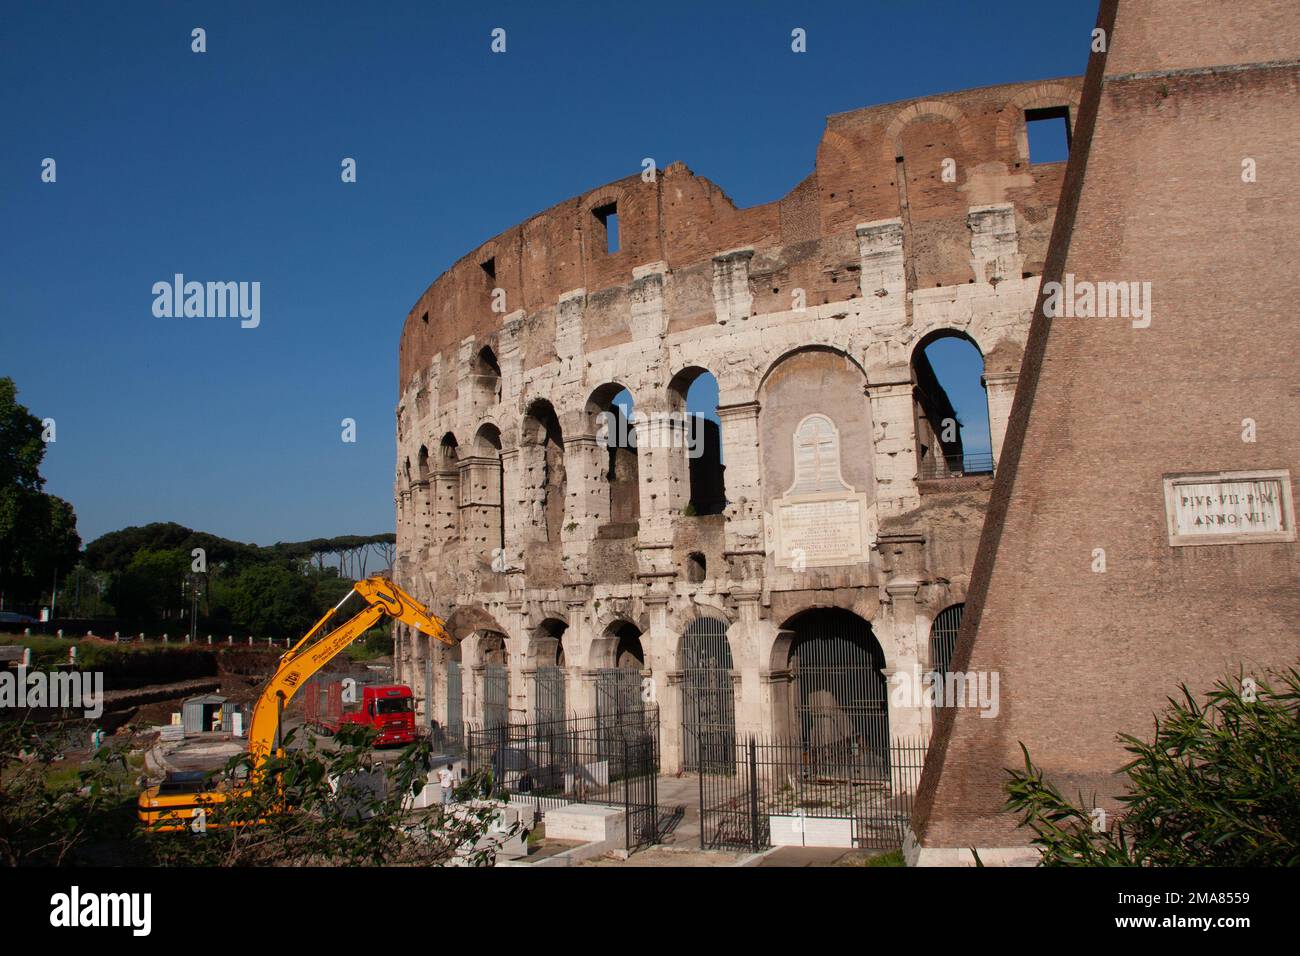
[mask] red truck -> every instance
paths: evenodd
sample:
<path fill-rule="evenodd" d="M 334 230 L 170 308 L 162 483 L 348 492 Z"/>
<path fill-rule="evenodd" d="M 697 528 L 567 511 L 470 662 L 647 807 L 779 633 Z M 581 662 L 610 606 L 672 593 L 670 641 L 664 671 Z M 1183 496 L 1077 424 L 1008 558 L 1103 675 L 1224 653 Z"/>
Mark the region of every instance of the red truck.
<path fill-rule="evenodd" d="M 336 733 L 343 725 L 361 725 L 373 727 L 378 733 L 374 744 L 381 746 L 410 744 L 415 741 L 414 699 L 411 689 L 404 685 L 366 685 L 362 687 L 362 700 L 359 708 L 344 710 L 342 682 L 336 682 L 323 687 L 305 688 L 304 713 L 307 724 L 328 733 Z"/>

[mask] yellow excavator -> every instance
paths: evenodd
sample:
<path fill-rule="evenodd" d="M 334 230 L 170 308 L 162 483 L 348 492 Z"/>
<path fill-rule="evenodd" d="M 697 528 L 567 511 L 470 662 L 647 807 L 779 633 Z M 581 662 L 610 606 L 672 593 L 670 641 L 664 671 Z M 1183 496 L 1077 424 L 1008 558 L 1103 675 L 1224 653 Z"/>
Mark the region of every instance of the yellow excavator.
<path fill-rule="evenodd" d="M 313 626 L 301 640 L 282 656 L 276 671 L 255 703 L 249 730 L 249 748 L 254 781 L 270 755 L 281 751 L 283 710 L 292 698 L 319 670 L 385 616 L 408 625 L 449 646 L 455 645 L 443 622 L 393 582 L 377 574 L 356 583 L 351 591 Z M 138 819 L 153 830 L 189 830 L 198 816 L 206 821 L 206 812 L 228 800 L 233 791 L 229 788 L 208 788 L 204 772 L 171 772 L 161 784 L 144 789 L 138 800 Z M 355 595 L 362 597 L 367 606 L 340 626 L 318 637 L 347 601 Z"/>

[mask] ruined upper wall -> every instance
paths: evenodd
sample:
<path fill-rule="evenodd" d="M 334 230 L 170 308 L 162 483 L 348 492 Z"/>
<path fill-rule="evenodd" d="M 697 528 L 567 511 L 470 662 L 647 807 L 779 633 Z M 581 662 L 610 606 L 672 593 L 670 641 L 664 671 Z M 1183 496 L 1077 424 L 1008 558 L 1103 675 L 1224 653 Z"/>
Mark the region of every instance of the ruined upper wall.
<path fill-rule="evenodd" d="M 503 314 L 492 311 L 492 288 L 504 289 L 506 312 L 527 315 L 522 338 L 525 369 L 554 360 L 554 308 L 561 294 L 579 288 L 588 290 L 587 351 L 627 342 L 631 304 L 627 289 L 634 267 L 662 260 L 676 276 L 669 303 L 670 333 L 713 322 L 712 259 L 718 252 L 748 245 L 757 251 L 750 270 L 753 315 L 790 309 L 790 288 L 802 288 L 810 305 L 858 297 L 856 228 L 859 223 L 899 217 L 904 223 L 910 289 L 974 282 L 966 217 L 970 206 L 1013 202 L 1026 274 L 1040 273 L 1065 163 L 1029 165 L 1024 110 L 1068 105 L 1073 120 L 1081 80 L 1066 79 L 1005 85 L 861 109 L 828 117 L 813 173 L 779 201 L 739 210 L 720 188 L 677 162 L 661 171 L 652 183 L 635 174 L 558 204 L 492 239 L 458 261 L 426 290 L 407 316 L 399 351 L 399 394 L 436 354 L 452 355 L 466 337 L 492 345 Z M 620 249 L 606 254 L 600 224 L 592 210 L 617 202 Z M 943 181 L 943 160 L 955 160 L 956 183 Z M 494 277 L 482 268 L 491 259 Z"/>

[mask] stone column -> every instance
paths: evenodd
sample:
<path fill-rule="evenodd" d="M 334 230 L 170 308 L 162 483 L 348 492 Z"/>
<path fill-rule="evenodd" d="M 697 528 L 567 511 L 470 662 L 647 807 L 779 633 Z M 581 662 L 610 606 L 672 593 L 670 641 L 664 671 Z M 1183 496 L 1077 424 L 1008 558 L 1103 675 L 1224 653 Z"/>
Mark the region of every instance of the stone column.
<path fill-rule="evenodd" d="M 597 441 L 593 435 L 583 434 L 565 438 L 564 444 L 566 492 L 565 524 L 561 531 L 564 568 L 571 579 L 586 580 L 590 574 L 589 552 L 598 528 L 609 520 L 608 449 Z"/>
<path fill-rule="evenodd" d="M 682 676 L 680 671 L 669 671 L 677 636 L 671 632 L 668 622 L 668 607 L 669 597 L 665 592 L 645 595 L 643 601 L 649 620 L 649 626 L 641 637 L 645 661 L 643 677 L 649 676 L 660 720 L 661 768 L 665 774 L 680 771 L 682 762 L 680 688 Z"/>
<path fill-rule="evenodd" d="M 778 738 L 790 738 L 795 730 L 792 708 L 793 676 L 787 662 L 783 661 L 779 667 L 774 664 L 768 669 L 762 669 L 760 678 L 764 711 L 768 716 L 769 727 L 764 731 Z M 788 646 L 795 636 L 792 632 L 777 630 L 775 640 Z"/>
<path fill-rule="evenodd" d="M 509 719 L 513 722 L 526 722 L 531 714 L 529 696 L 532 690 L 532 681 L 525 681 L 524 670 L 527 659 L 528 636 L 523 601 L 513 600 L 505 602 L 506 621 L 502 622 L 507 629 L 506 646 L 508 657 L 509 681 Z"/>
<path fill-rule="evenodd" d="M 861 224 L 856 228 L 859 250 L 863 317 L 868 327 L 880 334 L 877 350 L 887 350 L 887 343 L 893 332 L 892 327 L 902 327 L 907 321 L 907 282 L 902 219 L 894 218 Z"/>
<path fill-rule="evenodd" d="M 724 460 L 726 464 L 726 491 L 728 502 L 725 510 L 724 547 L 731 579 L 737 581 L 755 581 L 761 576 L 765 559 L 762 519 L 762 467 L 759 443 L 758 421 L 760 408 L 758 401 L 745 401 L 719 406 Z"/>
<path fill-rule="evenodd" d="M 874 376 L 867 387 L 867 394 L 871 402 L 874 458 L 875 503 L 879 520 L 919 508 L 920 500 L 916 482 L 917 464 L 913 386 L 909 369 L 891 369 Z"/>
<path fill-rule="evenodd" d="M 749 266 L 755 251 L 751 246 L 716 254 L 713 258 L 713 294 L 716 320 L 718 324 L 747 320 L 750 316 L 753 298 L 749 285 Z"/>
<path fill-rule="evenodd" d="M 674 519 L 681 514 L 689 499 L 689 473 L 682 429 L 682 416 L 661 407 L 639 411 L 637 427 L 640 510 L 638 537 L 638 576 L 645 581 L 675 576 L 672 549 Z"/>
<path fill-rule="evenodd" d="M 462 526 L 464 540 L 468 543 L 471 553 L 490 567 L 494 550 L 498 546 L 501 515 L 500 486 L 500 461 L 497 457 L 471 456 L 459 460 L 460 483 L 462 494 Z"/>
<path fill-rule="evenodd" d="M 990 205 L 969 207 L 967 223 L 971 236 L 971 267 L 977 283 L 997 285 L 1006 280 L 1021 279 L 1024 256 L 1018 252 L 1018 240 L 1013 203 L 999 203 Z"/>
<path fill-rule="evenodd" d="M 522 467 L 518 447 L 503 450 L 501 455 L 505 501 L 505 563 L 507 569 L 522 569 L 524 560 L 523 556 L 530 516 L 524 497 Z"/>
<path fill-rule="evenodd" d="M 915 693 L 917 685 L 915 681 L 922 671 L 926 656 L 922 651 L 918 633 L 916 601 L 920 583 L 913 580 L 898 580 L 889 582 L 885 587 L 891 606 L 892 635 L 876 635 L 888 649 L 891 643 L 893 652 L 889 657 L 885 670 L 890 682 L 887 686 L 890 692 L 889 723 L 891 737 L 927 735 L 930 728 L 930 713 Z M 907 706 L 895 706 L 893 692 L 897 680 L 911 680 Z"/>
<path fill-rule="evenodd" d="M 456 543 L 460 536 L 460 484 L 458 467 L 433 471 L 433 490 L 434 512 L 431 518 L 431 540 L 435 549 L 443 549 Z"/>
<path fill-rule="evenodd" d="M 759 619 L 761 592 L 755 589 L 731 592 L 737 608 L 737 620 L 729 629 L 727 635 L 733 657 L 733 685 L 737 740 L 768 733 L 767 716 L 761 690 L 761 674 L 768 669 L 760 658 L 764 625 Z"/>
<path fill-rule="evenodd" d="M 1009 372 L 986 372 L 982 378 L 986 389 L 992 453 L 995 469 L 999 461 L 1018 378 L 1018 371 Z"/>
<path fill-rule="evenodd" d="M 596 706 L 595 691 L 595 675 L 588 658 L 592 642 L 587 600 L 567 600 L 568 626 L 563 636 L 566 665 L 566 708 L 570 714 L 587 716 L 595 713 Z"/>

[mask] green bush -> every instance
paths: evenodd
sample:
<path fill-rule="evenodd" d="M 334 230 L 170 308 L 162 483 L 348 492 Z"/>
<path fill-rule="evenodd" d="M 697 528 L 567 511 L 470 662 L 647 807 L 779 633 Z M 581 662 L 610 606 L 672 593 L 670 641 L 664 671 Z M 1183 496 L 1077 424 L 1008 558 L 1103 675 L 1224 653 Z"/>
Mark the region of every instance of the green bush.
<path fill-rule="evenodd" d="M 1218 681 L 1202 705 L 1184 685 L 1157 721 L 1153 740 L 1149 743 L 1127 734 L 1119 736 L 1133 759 L 1121 769 L 1130 781 L 1119 812 L 1105 825 L 1095 825 L 1092 809 L 1070 803 L 1046 780 L 1025 749 L 1025 769 L 1010 771 L 1007 809 L 1022 815 L 1022 824 L 1036 833 L 1033 843 L 1043 851 L 1042 865 L 1091 866 L 1300 866 L 1300 671 L 1290 668 L 1269 674 L 1251 689 L 1242 678 Z"/>

